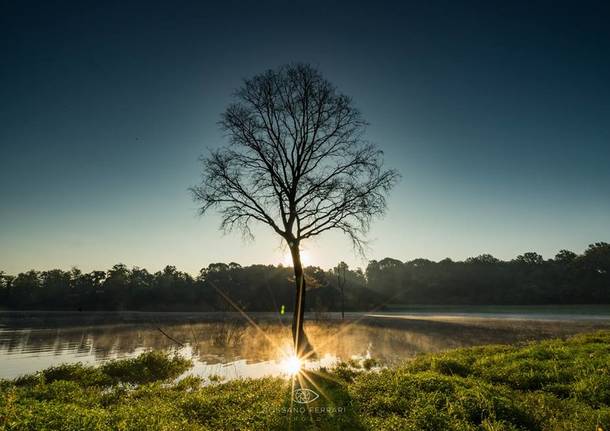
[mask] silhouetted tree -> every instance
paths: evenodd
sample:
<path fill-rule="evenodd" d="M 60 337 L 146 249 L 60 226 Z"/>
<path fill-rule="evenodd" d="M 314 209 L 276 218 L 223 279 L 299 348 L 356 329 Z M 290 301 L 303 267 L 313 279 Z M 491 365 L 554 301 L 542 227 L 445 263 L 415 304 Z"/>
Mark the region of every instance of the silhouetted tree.
<path fill-rule="evenodd" d="M 366 123 L 350 98 L 342 94 L 314 68 L 304 64 L 294 64 L 267 71 L 247 80 L 235 94 L 235 100 L 225 111 L 220 122 L 230 141 L 229 145 L 212 152 L 203 159 L 202 183 L 191 189 L 203 215 L 211 209 L 217 209 L 222 217 L 221 228 L 228 231 L 237 228 L 246 236 L 252 237 L 251 222 L 259 222 L 267 225 L 285 241 L 291 252 L 296 288 L 292 331 L 296 350 L 309 348 L 303 328 L 306 285 L 300 254 L 301 242 L 330 230 L 340 230 L 349 237 L 356 248 L 362 250 L 364 239 L 373 217 L 383 214 L 386 208 L 386 195 L 398 178 L 397 172 L 383 168 L 381 151 L 363 139 Z"/>
<path fill-rule="evenodd" d="M 465 260 L 466 263 L 479 264 L 497 264 L 500 260 L 490 254 L 481 254 L 481 255 L 474 257 L 470 257 Z"/>
<path fill-rule="evenodd" d="M 337 285 L 341 293 L 341 314 L 342 320 L 344 319 L 345 307 L 345 294 L 344 289 L 346 282 L 346 273 L 349 267 L 345 262 L 341 261 L 333 270 L 337 278 Z"/>
<path fill-rule="evenodd" d="M 606 274 L 610 273 L 610 244 L 603 242 L 600 242 L 589 245 L 588 249 L 584 251 L 583 259 L 587 268 L 591 269 L 600 274 Z"/>
<path fill-rule="evenodd" d="M 513 262 L 528 265 L 539 265 L 544 263 L 544 259 L 540 254 L 533 252 L 527 252 L 517 256 Z"/>
<path fill-rule="evenodd" d="M 554 258 L 555 262 L 557 262 L 563 264 L 569 264 L 575 261 L 577 257 L 577 254 L 573 252 L 568 250 L 562 249 L 556 254 Z"/>

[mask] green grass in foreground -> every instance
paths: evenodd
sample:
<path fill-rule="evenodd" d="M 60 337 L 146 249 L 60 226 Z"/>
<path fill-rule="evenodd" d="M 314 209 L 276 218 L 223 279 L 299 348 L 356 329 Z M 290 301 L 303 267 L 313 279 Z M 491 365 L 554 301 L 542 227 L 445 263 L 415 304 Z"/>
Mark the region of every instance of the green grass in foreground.
<path fill-rule="evenodd" d="M 190 367 L 190 361 L 156 352 L 144 354 L 135 359 L 115 361 L 96 368 L 82 365 L 65 365 L 48 369 L 34 375 L 0 383 L 0 430 L 284 430 L 288 429 L 353 430 L 554 430 L 593 431 L 610 429 L 610 331 L 577 336 L 567 340 L 553 340 L 518 346 L 489 346 L 457 350 L 435 355 L 422 355 L 399 366 L 379 371 L 367 370 L 354 363 L 341 365 L 335 369 L 307 375 L 312 381 L 307 386 L 322 396 L 308 404 L 291 404 L 292 393 L 291 382 L 276 378 L 252 379 L 202 385 L 202 380 L 190 377 L 174 383 L 175 378 Z"/>

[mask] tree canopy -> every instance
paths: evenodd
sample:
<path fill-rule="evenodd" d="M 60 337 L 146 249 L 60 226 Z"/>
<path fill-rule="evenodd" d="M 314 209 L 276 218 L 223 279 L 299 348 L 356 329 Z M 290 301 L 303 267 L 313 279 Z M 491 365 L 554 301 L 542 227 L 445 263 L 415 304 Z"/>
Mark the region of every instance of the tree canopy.
<path fill-rule="evenodd" d="M 386 206 L 386 194 L 398 178 L 397 171 L 383 168 L 382 152 L 363 138 L 367 124 L 348 96 L 342 94 L 314 68 L 306 64 L 294 64 L 267 71 L 248 80 L 235 93 L 235 99 L 222 115 L 220 123 L 230 142 L 202 158 L 203 170 L 201 185 L 191 188 L 203 214 L 214 207 L 222 216 L 222 229 L 229 231 L 238 228 L 246 236 L 252 236 L 251 222 L 256 221 L 269 226 L 290 245 L 334 229 L 347 234 L 357 248 L 361 248 L 372 219 L 384 213 Z"/>

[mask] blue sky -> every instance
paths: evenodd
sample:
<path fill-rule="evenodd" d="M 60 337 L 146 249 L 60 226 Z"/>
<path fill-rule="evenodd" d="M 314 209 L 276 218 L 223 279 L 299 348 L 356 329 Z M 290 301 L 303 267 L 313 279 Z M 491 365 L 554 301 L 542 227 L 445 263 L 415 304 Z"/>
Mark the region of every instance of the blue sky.
<path fill-rule="evenodd" d="M 404 176 L 390 197 L 388 216 L 374 224 L 368 258 L 463 258 L 488 252 L 506 260 L 531 249 L 551 258 L 561 247 L 580 252 L 591 242 L 610 239 L 610 31 L 607 25 L 610 9 L 606 2 L 502 2 L 362 2 L 217 2 L 195 2 L 176 5 L 169 2 L 22 2 L 4 3 L 0 16 L 0 122 L 1 167 L 0 172 L 0 270 L 13 273 L 31 268 L 60 268 L 105 269 L 118 262 L 156 270 L 170 263 L 192 273 L 212 262 L 277 263 L 284 258 L 278 238 L 262 227 L 253 243 L 244 243 L 239 235 L 222 236 L 216 216 L 199 217 L 187 189 L 199 181 L 198 155 L 224 143 L 216 122 L 242 79 L 287 62 L 302 61 L 316 65 L 340 90 L 351 96 L 370 124 L 367 137 L 384 149 L 387 163 Z M 358 266 L 365 265 L 340 235 L 331 234 L 305 246 L 313 263 L 327 268 L 341 259 Z"/>

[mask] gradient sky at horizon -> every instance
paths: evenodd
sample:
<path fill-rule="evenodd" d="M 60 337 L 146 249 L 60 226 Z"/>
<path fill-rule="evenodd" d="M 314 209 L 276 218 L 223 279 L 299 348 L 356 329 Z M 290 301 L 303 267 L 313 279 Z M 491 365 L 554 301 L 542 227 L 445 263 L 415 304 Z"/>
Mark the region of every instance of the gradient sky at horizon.
<path fill-rule="evenodd" d="M 610 240 L 610 9 L 609 2 L 364 2 L 191 2 L 178 6 L 172 2 L 22 2 L 4 2 L 0 8 L 0 147 L 0 270 L 13 273 L 29 269 L 106 269 L 118 262 L 155 271 L 169 264 L 193 273 L 212 262 L 279 263 L 284 259 L 279 240 L 265 228 L 256 229 L 256 242 L 244 244 L 239 234 L 221 235 L 217 216 L 198 217 L 187 188 L 199 181 L 198 155 L 225 142 L 216 122 L 243 78 L 288 62 L 311 62 L 342 91 L 351 96 L 370 124 L 367 137 L 383 148 L 388 166 L 398 169 L 404 177 L 391 195 L 387 216 L 373 225 L 368 259 L 463 258 L 487 252 L 505 260 L 532 249 L 549 258 L 564 247 L 580 253 L 592 242 Z M 359 267 L 367 264 L 353 254 L 348 240 L 335 233 L 305 245 L 314 264 L 329 268 L 341 259 Z"/>

